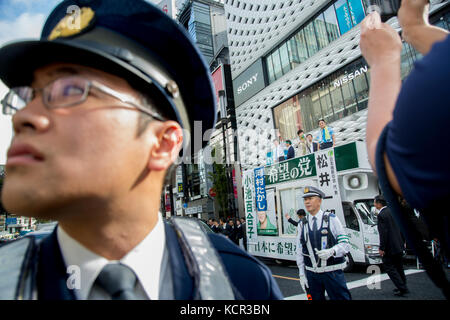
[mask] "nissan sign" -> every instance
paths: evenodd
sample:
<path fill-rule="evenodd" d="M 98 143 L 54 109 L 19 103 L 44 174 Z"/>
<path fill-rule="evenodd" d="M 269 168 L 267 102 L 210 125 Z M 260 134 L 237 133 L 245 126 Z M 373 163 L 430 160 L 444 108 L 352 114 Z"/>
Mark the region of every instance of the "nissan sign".
<path fill-rule="evenodd" d="M 259 59 L 245 71 L 238 76 L 233 82 L 234 97 L 236 106 L 238 106 L 253 96 L 265 87 L 266 85 L 265 79 L 263 71 L 263 66 L 262 59 Z"/>

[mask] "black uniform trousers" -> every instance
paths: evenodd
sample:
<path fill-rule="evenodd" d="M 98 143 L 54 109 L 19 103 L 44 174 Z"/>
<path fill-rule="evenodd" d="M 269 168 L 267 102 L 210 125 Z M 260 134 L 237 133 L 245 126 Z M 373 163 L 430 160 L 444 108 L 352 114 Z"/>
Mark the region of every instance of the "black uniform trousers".
<path fill-rule="evenodd" d="M 311 295 L 313 301 L 318 300 L 325 300 L 325 290 L 331 300 L 351 300 L 351 294 L 346 284 L 344 273 L 342 270 L 330 271 L 332 272 L 317 273 L 306 270 L 306 276 L 308 281 L 309 291 Z"/>
<path fill-rule="evenodd" d="M 384 255 L 382 259 L 385 270 L 388 275 L 396 287 L 402 292 L 408 291 L 406 283 L 406 278 L 403 267 L 402 253 L 394 255 Z"/>

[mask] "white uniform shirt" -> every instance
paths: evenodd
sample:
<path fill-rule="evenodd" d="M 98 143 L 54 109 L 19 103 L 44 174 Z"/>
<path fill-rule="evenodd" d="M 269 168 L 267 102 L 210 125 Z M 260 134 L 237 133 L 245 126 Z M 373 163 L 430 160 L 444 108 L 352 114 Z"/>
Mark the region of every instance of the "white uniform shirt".
<path fill-rule="evenodd" d="M 274 157 L 276 162 L 277 160 L 278 162 L 279 157 L 283 157 L 285 156 L 284 152 L 285 148 L 280 144 L 273 150 Z"/>
<path fill-rule="evenodd" d="M 135 290 L 135 294 L 138 299 L 150 299 L 155 300 L 159 298 L 159 293 L 161 273 L 168 267 L 168 260 L 167 255 L 164 255 L 165 243 L 165 232 L 161 214 L 158 214 L 158 220 L 152 231 L 134 248 L 119 261 L 133 270 L 137 276 L 138 283 Z M 95 280 L 105 265 L 113 261 L 109 261 L 105 258 L 98 255 L 86 248 L 77 241 L 71 237 L 58 225 L 57 233 L 57 237 L 64 261 L 67 266 L 78 266 L 80 271 L 81 281 L 80 289 L 74 290 L 77 299 L 84 300 L 107 300 L 111 299 L 109 295 L 99 287 L 94 285 Z"/>
<path fill-rule="evenodd" d="M 298 224 L 298 230 L 296 244 L 297 242 L 297 263 L 300 273 L 304 272 L 304 267 L 303 246 L 300 240 L 303 232 L 303 222 Z M 329 225 L 332 235 L 336 238 L 341 235 L 347 235 L 341 223 L 337 217 L 329 217 Z M 341 242 L 332 247 L 335 251 L 334 257 L 342 257 L 349 252 L 350 248 L 350 244 L 347 242 Z M 318 231 L 322 225 L 323 211 L 321 210 L 314 216 L 317 218 L 317 223 L 316 221 Z M 309 228 L 312 232 L 313 221 L 313 217 L 310 213 L 307 216 Z"/>

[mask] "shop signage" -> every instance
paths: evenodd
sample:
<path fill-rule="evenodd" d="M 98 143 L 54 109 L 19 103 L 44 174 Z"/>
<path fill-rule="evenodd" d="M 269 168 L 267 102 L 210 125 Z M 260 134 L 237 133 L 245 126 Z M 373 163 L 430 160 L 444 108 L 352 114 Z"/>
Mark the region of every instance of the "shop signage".
<path fill-rule="evenodd" d="M 263 66 L 262 57 L 254 63 L 245 71 L 239 75 L 236 79 L 233 80 L 234 96 L 236 106 L 241 104 L 253 96 L 266 86 L 264 74 L 263 70 Z"/>
<path fill-rule="evenodd" d="M 348 74 L 344 75 L 345 76 L 335 81 L 334 82 L 334 87 L 338 87 L 350 81 L 363 74 L 363 73 L 367 73 L 368 69 L 368 67 L 366 64 L 365 66 L 360 68 L 360 69 Z"/>

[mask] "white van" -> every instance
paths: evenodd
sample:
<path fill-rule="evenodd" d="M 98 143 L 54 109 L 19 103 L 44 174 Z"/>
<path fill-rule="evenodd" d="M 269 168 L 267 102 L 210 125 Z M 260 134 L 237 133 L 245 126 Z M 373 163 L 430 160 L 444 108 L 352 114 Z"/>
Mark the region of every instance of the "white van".
<path fill-rule="evenodd" d="M 286 212 L 293 220 L 298 221 L 296 213 L 298 209 L 304 208 L 302 196 L 304 187 L 309 185 L 317 187 L 325 193 L 325 197 L 322 203 L 322 210 L 334 212 L 341 222 L 349 236 L 351 249 L 348 255 L 348 264 L 346 270 L 350 270 L 355 263 L 364 264 L 381 264 L 381 258 L 378 251 L 379 245 L 379 237 L 372 209 L 374 197 L 379 193 L 377 181 L 369 164 L 365 144 L 361 142 L 353 142 L 341 146 L 320 151 L 309 155 L 288 160 L 268 166 L 245 171 L 243 175 L 245 209 L 247 222 L 247 236 L 248 250 L 252 255 L 283 260 L 296 260 L 296 244 L 297 228 L 285 218 Z"/>

